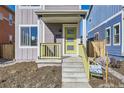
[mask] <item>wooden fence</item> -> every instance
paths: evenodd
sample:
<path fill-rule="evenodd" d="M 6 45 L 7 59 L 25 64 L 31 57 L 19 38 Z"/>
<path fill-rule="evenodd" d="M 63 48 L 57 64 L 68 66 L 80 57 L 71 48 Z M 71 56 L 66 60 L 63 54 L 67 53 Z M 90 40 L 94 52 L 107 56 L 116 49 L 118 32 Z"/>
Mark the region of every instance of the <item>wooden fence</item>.
<path fill-rule="evenodd" d="M 0 58 L 2 58 L 10 60 L 15 58 L 15 48 L 14 44 L 0 44 Z"/>
<path fill-rule="evenodd" d="M 88 57 L 104 57 L 105 55 L 105 41 L 103 40 L 104 41 L 100 41 L 96 40 L 98 41 L 88 41 L 87 46 L 87 51 Z"/>

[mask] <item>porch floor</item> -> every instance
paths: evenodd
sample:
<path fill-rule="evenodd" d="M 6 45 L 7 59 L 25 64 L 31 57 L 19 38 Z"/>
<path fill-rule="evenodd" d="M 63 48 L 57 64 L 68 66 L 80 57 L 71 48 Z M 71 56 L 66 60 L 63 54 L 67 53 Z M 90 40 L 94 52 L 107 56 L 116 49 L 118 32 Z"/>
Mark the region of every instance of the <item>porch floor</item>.
<path fill-rule="evenodd" d="M 79 57 L 65 57 L 67 58 L 63 58 L 62 63 L 62 87 L 65 88 L 88 88 L 92 87 L 89 85 L 88 80 L 86 76 L 86 74 L 84 70 L 84 65 L 83 67 L 82 59 Z"/>

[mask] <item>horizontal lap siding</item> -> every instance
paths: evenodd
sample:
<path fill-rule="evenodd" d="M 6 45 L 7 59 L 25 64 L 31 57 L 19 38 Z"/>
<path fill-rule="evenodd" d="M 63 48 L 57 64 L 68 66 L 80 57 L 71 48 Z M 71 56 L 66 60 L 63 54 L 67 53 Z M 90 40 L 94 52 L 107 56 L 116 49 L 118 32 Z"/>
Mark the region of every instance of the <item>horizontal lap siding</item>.
<path fill-rule="evenodd" d="M 16 6 L 16 12 L 15 10 L 16 15 L 15 13 L 16 22 L 15 20 L 16 25 L 15 36 L 15 58 L 17 61 L 30 60 L 36 60 L 38 57 L 37 52 L 37 48 L 20 48 L 19 45 L 19 41 L 20 43 L 19 38 L 19 24 L 22 25 L 26 25 L 24 24 L 28 25 L 32 25 L 31 24 L 37 25 L 37 21 L 38 21 L 36 14 L 35 15 L 34 10 L 30 9 L 19 9 L 19 6 Z"/>
<path fill-rule="evenodd" d="M 88 33 L 88 38 L 93 38 L 94 37 L 94 33 L 99 32 L 99 36 L 100 34 L 99 38 L 100 40 L 104 40 L 105 38 L 105 30 L 107 27 L 111 27 L 111 46 L 106 46 L 106 48 L 109 54 L 121 56 L 121 52 L 122 46 L 121 47 L 122 43 L 122 14 L 121 14 L 117 16 L 106 23 L 100 26 L 92 31 Z M 120 22 L 120 45 L 118 46 L 113 45 L 113 25 L 119 22 Z"/>
<path fill-rule="evenodd" d="M 92 8 L 92 9 L 87 20 L 87 30 L 89 31 L 96 26 L 107 19 L 120 11 L 121 11 L 122 7 L 121 5 L 94 5 Z"/>

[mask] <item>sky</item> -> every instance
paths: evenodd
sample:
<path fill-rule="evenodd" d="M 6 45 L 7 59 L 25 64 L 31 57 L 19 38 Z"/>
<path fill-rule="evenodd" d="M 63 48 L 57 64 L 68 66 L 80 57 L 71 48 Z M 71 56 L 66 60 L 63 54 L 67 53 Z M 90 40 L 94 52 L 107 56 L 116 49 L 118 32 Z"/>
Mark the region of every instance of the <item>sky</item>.
<path fill-rule="evenodd" d="M 8 5 L 8 7 L 14 11 L 15 11 L 15 5 Z"/>

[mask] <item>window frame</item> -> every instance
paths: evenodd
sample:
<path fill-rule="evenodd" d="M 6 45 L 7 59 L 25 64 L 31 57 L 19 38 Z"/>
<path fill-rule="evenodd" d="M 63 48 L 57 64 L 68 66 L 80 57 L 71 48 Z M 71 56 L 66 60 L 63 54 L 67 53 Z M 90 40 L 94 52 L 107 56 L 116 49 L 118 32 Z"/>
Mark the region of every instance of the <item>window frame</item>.
<path fill-rule="evenodd" d="M 95 37 L 97 33 L 98 35 L 98 41 L 99 39 L 99 32 L 97 32 L 95 33 L 94 34 L 95 41 L 96 39 Z"/>
<path fill-rule="evenodd" d="M 111 26 L 110 26 L 106 28 L 105 31 L 105 41 L 106 39 L 106 32 L 109 28 L 110 32 L 110 43 L 108 45 L 106 42 L 106 46 L 111 46 Z"/>
<path fill-rule="evenodd" d="M 113 45 L 115 46 L 119 46 L 120 44 L 120 22 L 113 25 Z M 115 43 L 114 40 L 115 36 L 114 38 L 115 34 L 115 28 L 114 30 L 115 26 L 119 25 L 117 26 L 119 26 L 119 43 Z"/>
<path fill-rule="evenodd" d="M 38 43 L 39 37 L 38 38 L 39 34 L 38 36 L 39 32 L 39 26 L 36 24 L 25 25 L 27 24 L 23 25 L 19 25 L 19 48 L 37 48 L 38 47 Z M 21 27 L 37 27 L 37 45 L 35 46 L 30 46 L 32 45 L 27 46 L 21 45 Z"/>

